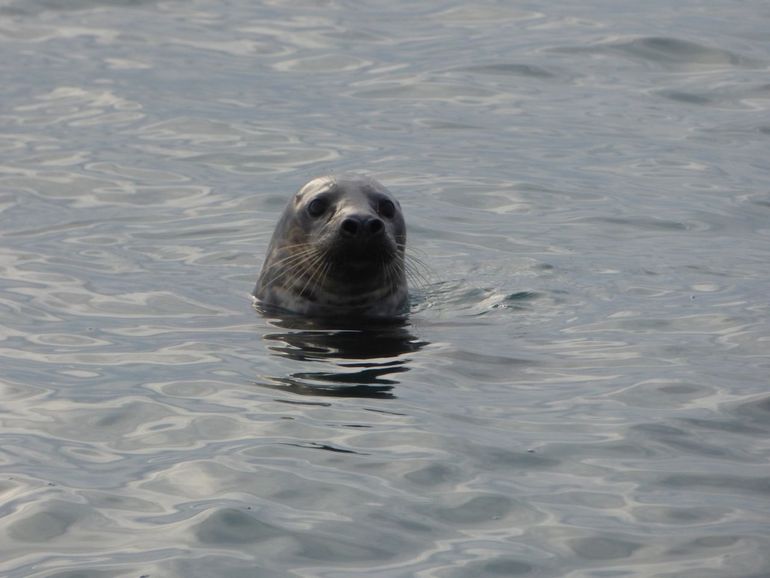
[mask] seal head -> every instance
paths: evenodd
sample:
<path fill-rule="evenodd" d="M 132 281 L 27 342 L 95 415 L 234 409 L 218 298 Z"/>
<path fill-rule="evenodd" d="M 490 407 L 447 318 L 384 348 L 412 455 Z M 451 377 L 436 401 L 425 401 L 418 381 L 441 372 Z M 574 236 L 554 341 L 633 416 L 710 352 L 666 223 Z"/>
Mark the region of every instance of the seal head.
<path fill-rule="evenodd" d="M 404 265 L 406 234 L 405 224 L 399 203 L 385 187 L 373 179 L 359 176 L 328 177 L 312 179 L 298 191 L 287 205 L 275 229 L 254 293 L 260 305 L 315 317 L 331 317 L 396 318 L 404 315 L 407 308 L 407 286 Z"/>

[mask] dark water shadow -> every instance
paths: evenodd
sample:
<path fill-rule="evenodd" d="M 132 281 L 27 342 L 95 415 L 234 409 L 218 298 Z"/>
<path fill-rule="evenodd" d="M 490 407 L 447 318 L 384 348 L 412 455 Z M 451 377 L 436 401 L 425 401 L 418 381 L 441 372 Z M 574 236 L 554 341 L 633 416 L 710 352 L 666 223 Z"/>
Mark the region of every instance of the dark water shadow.
<path fill-rule="evenodd" d="M 418 351 L 428 344 L 411 333 L 409 323 L 405 320 L 386 321 L 314 320 L 288 315 L 270 318 L 268 322 L 279 331 L 266 333 L 263 338 L 270 353 L 299 364 L 301 368 L 286 375 L 264 377 L 256 383 L 261 386 L 302 395 L 336 397 L 395 398 L 394 387 L 401 382 L 394 377 L 409 370 L 410 354 Z"/>

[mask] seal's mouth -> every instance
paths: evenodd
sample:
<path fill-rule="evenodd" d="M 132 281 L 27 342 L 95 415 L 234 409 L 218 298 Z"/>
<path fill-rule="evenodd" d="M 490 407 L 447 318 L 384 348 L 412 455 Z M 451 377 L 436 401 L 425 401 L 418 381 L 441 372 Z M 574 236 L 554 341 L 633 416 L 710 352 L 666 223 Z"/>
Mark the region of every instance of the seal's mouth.
<path fill-rule="evenodd" d="M 395 253 L 395 246 L 387 236 L 382 235 L 366 239 L 338 237 L 334 238 L 331 244 L 329 252 L 330 256 L 335 260 L 345 262 L 359 262 L 359 263 L 388 261 L 394 257 Z"/>
<path fill-rule="evenodd" d="M 393 256 L 386 253 L 382 253 L 377 255 L 367 254 L 369 255 L 338 255 L 335 261 L 335 265 L 341 270 L 346 270 L 358 272 L 367 272 L 371 273 L 382 270 L 393 260 Z"/>
<path fill-rule="evenodd" d="M 362 278 L 378 276 L 384 272 L 396 258 L 396 251 L 385 243 L 372 243 L 363 245 L 346 245 L 339 247 L 332 253 L 331 258 L 333 265 L 333 273 L 340 276 Z"/>

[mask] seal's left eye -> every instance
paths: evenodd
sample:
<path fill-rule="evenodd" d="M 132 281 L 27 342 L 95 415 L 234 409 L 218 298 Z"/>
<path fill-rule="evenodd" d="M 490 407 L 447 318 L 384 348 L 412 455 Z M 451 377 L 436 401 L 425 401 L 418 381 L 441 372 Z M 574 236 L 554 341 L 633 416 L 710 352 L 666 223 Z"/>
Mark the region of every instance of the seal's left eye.
<path fill-rule="evenodd" d="M 307 207 L 308 214 L 312 217 L 316 218 L 319 217 L 325 213 L 328 207 L 328 202 L 321 198 L 316 198 L 309 203 Z"/>
<path fill-rule="evenodd" d="M 396 210 L 394 203 L 387 199 L 385 199 L 379 202 L 378 210 L 379 214 L 388 219 L 391 219 L 395 216 Z"/>

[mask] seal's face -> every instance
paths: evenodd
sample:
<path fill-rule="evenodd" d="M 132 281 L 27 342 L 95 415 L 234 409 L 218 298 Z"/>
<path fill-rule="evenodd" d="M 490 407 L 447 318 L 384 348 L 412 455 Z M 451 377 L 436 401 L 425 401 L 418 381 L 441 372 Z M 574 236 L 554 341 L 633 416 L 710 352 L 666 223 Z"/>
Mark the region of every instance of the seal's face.
<path fill-rule="evenodd" d="M 394 317 L 404 312 L 407 297 L 404 270 L 405 224 L 398 201 L 380 184 L 372 179 L 359 177 L 335 178 L 322 176 L 307 183 L 291 200 L 277 226 L 254 294 L 263 304 L 315 316 L 331 316 Z"/>

